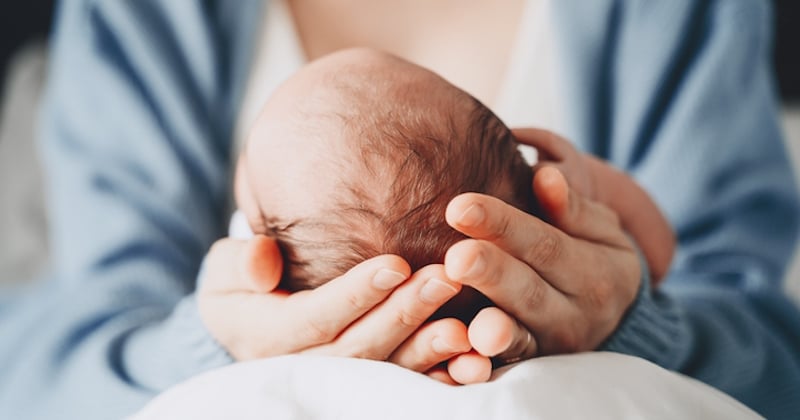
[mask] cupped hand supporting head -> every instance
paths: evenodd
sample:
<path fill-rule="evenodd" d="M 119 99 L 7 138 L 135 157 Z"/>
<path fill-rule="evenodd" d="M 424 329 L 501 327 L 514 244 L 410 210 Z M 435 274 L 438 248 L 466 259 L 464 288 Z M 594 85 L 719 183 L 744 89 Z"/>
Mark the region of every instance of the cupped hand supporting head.
<path fill-rule="evenodd" d="M 452 246 L 445 257 L 445 272 L 449 278 L 475 288 L 491 299 L 498 306 L 482 310 L 470 324 L 468 332 L 470 343 L 478 353 L 503 364 L 542 355 L 593 350 L 601 344 L 617 327 L 625 312 L 632 303 L 639 287 L 641 268 L 635 249 L 623 230 L 616 214 L 604 206 L 578 195 L 570 189 L 561 173 L 554 167 L 543 167 L 534 174 L 533 189 L 552 225 L 490 196 L 474 193 L 460 194 L 450 202 L 446 212 L 446 221 L 454 228 L 470 237 Z"/>
<path fill-rule="evenodd" d="M 359 264 L 342 276 L 316 289 L 289 294 L 276 289 L 282 272 L 281 256 L 275 241 L 262 235 L 247 241 L 221 239 L 212 248 L 207 257 L 205 274 L 197 297 L 202 320 L 214 338 L 238 361 L 295 353 L 308 353 L 387 360 L 419 372 L 430 372 L 432 376 L 441 378 L 441 372 L 430 369 L 470 349 L 466 326 L 452 319 L 443 319 L 422 325 L 438 308 L 460 290 L 460 284 L 446 280 L 443 265 L 426 266 L 412 275 L 408 264 L 398 256 L 385 255 L 376 257 Z"/>

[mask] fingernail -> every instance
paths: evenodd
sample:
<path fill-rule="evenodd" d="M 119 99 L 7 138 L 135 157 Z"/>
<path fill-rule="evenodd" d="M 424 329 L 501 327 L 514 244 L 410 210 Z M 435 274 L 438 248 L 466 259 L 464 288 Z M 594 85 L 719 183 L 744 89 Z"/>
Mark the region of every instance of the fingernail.
<path fill-rule="evenodd" d="M 477 253 L 471 265 L 464 274 L 464 277 L 473 278 L 483 274 L 486 268 L 486 263 L 482 253 Z"/>
<path fill-rule="evenodd" d="M 457 289 L 453 286 L 443 281 L 436 278 L 430 278 L 420 291 L 420 299 L 424 302 L 432 304 L 438 304 L 452 297 L 457 293 Z"/>
<path fill-rule="evenodd" d="M 402 283 L 407 277 L 401 273 L 388 269 L 383 268 L 377 271 L 372 280 L 373 286 L 381 290 L 388 290 L 392 289 Z"/>
<path fill-rule="evenodd" d="M 431 345 L 432 349 L 437 353 L 442 354 L 450 354 L 458 351 L 448 344 L 445 340 L 440 337 L 437 337 L 432 340 Z"/>
<path fill-rule="evenodd" d="M 481 205 L 476 204 L 472 204 L 463 212 L 459 218 L 459 224 L 463 226 L 475 226 L 483 221 L 485 216 L 485 213 Z"/>

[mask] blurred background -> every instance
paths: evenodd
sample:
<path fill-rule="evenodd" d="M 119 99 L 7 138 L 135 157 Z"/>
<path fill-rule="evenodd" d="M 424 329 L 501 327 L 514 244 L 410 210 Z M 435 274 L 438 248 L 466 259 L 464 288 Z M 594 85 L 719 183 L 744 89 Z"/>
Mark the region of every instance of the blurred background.
<path fill-rule="evenodd" d="M 0 285 L 34 278 L 42 268 L 47 256 L 46 224 L 39 166 L 34 144 L 36 112 L 43 83 L 46 77 L 47 38 L 53 13 L 53 1 L 41 0 L 29 0 L 13 3 L 13 8 L 7 7 L 0 16 Z M 796 168 L 800 168 L 800 0 L 772 0 L 775 11 L 776 31 L 774 61 L 783 107 L 783 119 L 788 143 Z M 800 303 L 800 254 L 788 274 L 788 288 Z M 795 170 L 800 182 L 800 170 Z"/>

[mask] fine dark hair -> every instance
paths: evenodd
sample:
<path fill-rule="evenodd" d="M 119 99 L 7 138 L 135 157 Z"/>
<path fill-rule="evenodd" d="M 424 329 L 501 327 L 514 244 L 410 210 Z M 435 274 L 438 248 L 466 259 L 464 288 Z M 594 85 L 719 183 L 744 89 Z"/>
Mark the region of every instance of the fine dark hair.
<path fill-rule="evenodd" d="M 451 199 L 464 192 L 477 192 L 495 196 L 518 208 L 531 212 L 534 206 L 531 188 L 532 173 L 519 151 L 510 130 L 485 106 L 476 99 L 448 84 L 449 93 L 436 98 L 422 97 L 424 91 L 417 89 L 400 89 L 392 92 L 392 101 L 375 101 L 374 92 L 355 85 L 336 86 L 351 105 L 335 116 L 347 140 L 347 154 L 331 154 L 331 159 L 339 160 L 341 187 L 332 195 L 334 202 L 318 217 L 293 220 L 280 220 L 265 216 L 267 233 L 277 239 L 285 260 L 282 288 L 292 291 L 314 288 L 341 275 L 358 263 L 380 254 L 395 254 L 404 258 L 414 271 L 428 264 L 443 262 L 447 248 L 466 237 L 445 223 L 445 209 Z"/>

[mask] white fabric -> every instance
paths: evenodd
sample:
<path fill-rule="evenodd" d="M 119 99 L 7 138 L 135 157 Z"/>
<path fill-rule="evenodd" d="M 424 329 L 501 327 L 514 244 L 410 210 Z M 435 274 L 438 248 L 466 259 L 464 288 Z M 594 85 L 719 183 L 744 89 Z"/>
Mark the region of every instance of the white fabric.
<path fill-rule="evenodd" d="M 245 240 L 250 239 L 254 236 L 247 220 L 241 210 L 236 210 L 232 216 L 229 225 L 228 236 L 233 239 Z"/>
<path fill-rule="evenodd" d="M 3 85 L 5 89 L 0 98 L 0 234 L 0 286 L 16 287 L 35 280 L 39 276 L 47 261 L 48 255 L 47 228 L 41 167 L 35 144 L 37 112 L 39 104 L 47 65 L 45 45 L 37 42 L 26 46 L 10 58 L 7 69 L 7 76 Z"/>
<path fill-rule="evenodd" d="M 233 365 L 196 377 L 161 394 L 135 416 L 135 420 L 172 419 L 345 419 L 349 420 L 434 419 L 507 419 L 751 419 L 760 417 L 732 398 L 700 382 L 665 370 L 644 360 L 613 353 L 587 353 L 536 359 L 498 370 L 490 383 L 466 386 L 448 386 L 413 372 L 388 363 L 354 359 L 301 356 L 289 356 Z"/>
<path fill-rule="evenodd" d="M 234 148 L 232 156 L 236 157 L 260 111 L 273 91 L 284 81 L 301 68 L 307 61 L 294 25 L 294 21 L 285 0 L 270 0 L 264 10 L 263 24 L 259 35 L 255 43 L 255 50 L 243 100 L 237 120 L 234 135 Z"/>
<path fill-rule="evenodd" d="M 551 26 L 552 22 L 550 0 L 529 0 L 527 4 L 520 23 L 517 36 L 496 105 L 491 109 L 508 127 L 534 127 L 547 129 L 556 132 L 563 132 L 564 125 L 562 96 L 558 89 L 562 85 L 559 80 L 559 60 L 555 50 L 554 32 Z M 536 161 L 536 152 L 532 147 L 520 146 L 520 150 L 527 161 L 532 164 Z"/>

